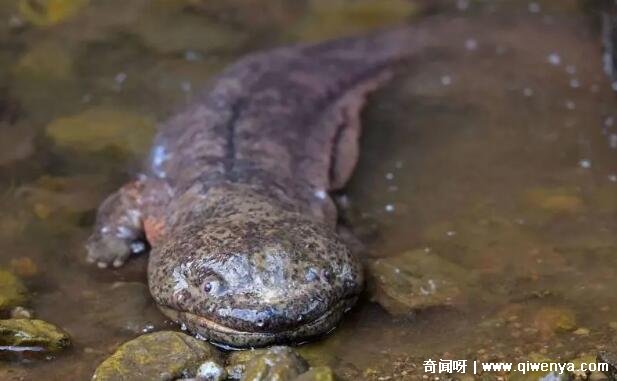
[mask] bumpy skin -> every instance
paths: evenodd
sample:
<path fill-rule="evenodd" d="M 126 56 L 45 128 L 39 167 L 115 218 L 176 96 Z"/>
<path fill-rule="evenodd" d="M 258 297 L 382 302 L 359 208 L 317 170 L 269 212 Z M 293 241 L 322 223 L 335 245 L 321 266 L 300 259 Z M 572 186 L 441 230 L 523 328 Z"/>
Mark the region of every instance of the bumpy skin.
<path fill-rule="evenodd" d="M 430 40 L 422 28 L 333 41 L 314 45 L 300 45 L 247 56 L 219 75 L 199 98 L 164 124 L 156 139 L 146 173 L 108 198 L 100 208 L 95 232 L 88 243 L 88 258 L 102 267 L 109 265 L 120 266 L 132 252 L 144 250 L 138 243 L 146 239 L 151 246 L 148 273 L 150 292 L 163 312 L 171 318 L 186 325 L 191 331 L 215 342 L 235 347 L 258 346 L 291 341 L 299 341 L 330 331 L 344 312 L 352 306 L 362 288 L 363 276 L 360 262 L 339 239 L 335 231 L 336 211 L 328 192 L 343 186 L 350 177 L 358 156 L 359 112 L 368 93 L 389 78 L 392 63 L 423 47 Z"/>

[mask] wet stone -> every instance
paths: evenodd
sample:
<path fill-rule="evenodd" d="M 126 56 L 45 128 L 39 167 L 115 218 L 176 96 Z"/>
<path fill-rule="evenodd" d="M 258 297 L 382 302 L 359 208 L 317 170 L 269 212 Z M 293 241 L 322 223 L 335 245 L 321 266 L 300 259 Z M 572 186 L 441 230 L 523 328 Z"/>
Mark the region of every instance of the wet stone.
<path fill-rule="evenodd" d="M 465 269 L 438 256 L 433 253 L 428 253 L 423 250 L 412 250 L 393 257 L 382 258 L 372 261 L 368 267 L 370 298 L 379 304 L 391 314 L 396 316 L 413 314 L 417 310 L 440 306 L 450 306 L 456 303 L 457 299 L 462 296 L 464 286 L 468 283 L 470 278 Z"/>
<path fill-rule="evenodd" d="M 144 335 L 123 344 L 108 358 L 101 363 L 93 375 L 92 380 L 103 381 L 129 381 L 148 380 L 153 381 L 158 380 L 163 381 L 195 377 L 199 366 L 206 360 L 221 364 L 220 353 L 211 345 L 182 333 L 170 331 L 162 331 Z"/>
<path fill-rule="evenodd" d="M 294 381 L 334 381 L 335 377 L 334 373 L 330 367 L 324 366 L 317 367 L 312 367 L 306 372 L 297 377 Z"/>
<path fill-rule="evenodd" d="M 240 379 L 243 381 L 255 381 L 278 380 L 282 381 L 291 380 L 308 370 L 308 363 L 295 351 L 291 348 L 282 346 L 275 346 L 270 348 L 240 352 L 232 354 L 228 361 L 227 371 L 229 379 Z"/>
<path fill-rule="evenodd" d="M 54 352 L 69 347 L 71 343 L 69 335 L 61 329 L 45 321 L 34 319 L 5 319 L 0 321 L 0 347 L 9 347 L 28 348 L 34 351 L 45 351 Z"/>
<path fill-rule="evenodd" d="M 39 26 L 49 26 L 59 23 L 76 15 L 78 11 L 89 3 L 89 0 L 21 0 L 17 3 L 20 14 L 24 19 L 33 24 Z"/>
<path fill-rule="evenodd" d="M 0 269 L 0 312 L 21 305 L 27 301 L 27 289 L 20 279 L 8 271 Z"/>
<path fill-rule="evenodd" d="M 545 337 L 557 333 L 573 331 L 577 328 L 576 316 L 572 310 L 564 307 L 542 307 L 535 315 L 533 324 Z"/>

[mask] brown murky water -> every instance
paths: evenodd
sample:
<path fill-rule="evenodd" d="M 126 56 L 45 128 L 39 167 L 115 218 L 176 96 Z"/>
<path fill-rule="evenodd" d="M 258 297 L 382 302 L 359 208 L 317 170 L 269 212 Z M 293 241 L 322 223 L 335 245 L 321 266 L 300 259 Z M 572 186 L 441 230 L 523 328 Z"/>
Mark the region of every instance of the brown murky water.
<path fill-rule="evenodd" d="M 495 2 L 453 1 L 436 8 L 448 17 L 469 17 L 478 27 L 477 35 L 455 36 L 461 49 L 426 53 L 403 70 L 399 79 L 373 96 L 365 114 L 361 161 L 345 196 L 350 224 L 366 243 L 369 257 L 390 257 L 409 250 L 422 250 L 459 265 L 470 279 L 453 305 L 428 309 L 404 318 L 391 316 L 367 296 L 332 335 L 301 348 L 309 359 L 330 364 L 341 374 L 360 379 L 412 379 L 423 376 L 421 365 L 426 358 L 526 360 L 533 356 L 565 361 L 611 347 L 617 334 L 617 218 L 617 99 L 601 69 L 601 45 L 592 20 L 575 1 L 531 2 Z M 428 3 L 398 0 L 214 1 L 60 1 L 61 6 L 47 9 L 28 6 L 31 2 L 0 1 L 0 265 L 22 276 L 32 294 L 30 305 L 36 315 L 69 331 L 74 348 L 43 360 L 11 357 L 0 364 L 1 380 L 88 380 L 96 366 L 121 343 L 146 331 L 175 327 L 153 308 L 145 288 L 145 258 L 138 258 L 119 270 L 100 270 L 85 264 L 83 248 L 98 202 L 138 169 L 156 123 L 192 96 L 208 78 L 244 52 L 294 41 L 315 40 L 418 18 Z"/>

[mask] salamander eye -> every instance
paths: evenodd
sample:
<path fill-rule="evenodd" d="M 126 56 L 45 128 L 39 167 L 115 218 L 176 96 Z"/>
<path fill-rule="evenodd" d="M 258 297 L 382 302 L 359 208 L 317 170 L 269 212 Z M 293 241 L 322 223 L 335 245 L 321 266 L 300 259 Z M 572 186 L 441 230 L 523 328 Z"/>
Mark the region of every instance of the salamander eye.
<path fill-rule="evenodd" d="M 208 275 L 203 281 L 201 285 L 201 289 L 207 294 L 212 295 L 217 295 L 224 291 L 225 287 L 225 282 L 219 277 L 215 275 Z"/>

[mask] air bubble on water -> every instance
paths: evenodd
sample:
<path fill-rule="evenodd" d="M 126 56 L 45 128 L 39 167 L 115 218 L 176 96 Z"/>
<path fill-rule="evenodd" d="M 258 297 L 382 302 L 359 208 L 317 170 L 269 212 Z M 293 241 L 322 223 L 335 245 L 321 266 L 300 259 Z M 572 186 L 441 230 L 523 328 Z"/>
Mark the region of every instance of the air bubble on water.
<path fill-rule="evenodd" d="M 465 41 L 465 48 L 468 50 L 472 51 L 477 49 L 478 47 L 478 43 L 476 39 L 470 38 Z"/>
<path fill-rule="evenodd" d="M 574 88 L 578 88 L 580 87 L 580 83 L 578 79 L 574 78 L 570 80 L 570 87 Z"/>
<path fill-rule="evenodd" d="M 614 122 L 614 118 L 611 116 L 609 116 L 605 118 L 604 122 L 604 126 L 609 127 L 613 126 Z"/>
<path fill-rule="evenodd" d="M 547 58 L 548 62 L 552 65 L 557 66 L 561 64 L 561 57 L 556 53 L 550 53 Z"/>
<path fill-rule="evenodd" d="M 615 174 L 612 174 L 608 175 L 608 177 L 609 181 L 615 183 L 613 182 L 617 182 L 617 175 Z"/>
<path fill-rule="evenodd" d="M 385 207 L 385 211 L 388 212 L 392 212 L 396 209 L 395 208 L 393 204 L 387 204 Z"/>
<path fill-rule="evenodd" d="M 534 93 L 533 89 L 527 87 L 523 89 L 523 95 L 527 97 L 531 97 Z"/>
<path fill-rule="evenodd" d="M 575 74 L 576 72 L 576 66 L 572 65 L 567 65 L 566 68 L 566 72 L 571 75 Z"/>
<path fill-rule="evenodd" d="M 447 236 L 451 237 L 456 235 L 457 234 L 456 231 L 447 231 L 446 234 Z"/>
<path fill-rule="evenodd" d="M 617 149 L 617 134 L 613 133 L 609 135 L 609 147 L 612 149 Z"/>
<path fill-rule="evenodd" d="M 574 101 L 569 100 L 565 102 L 565 105 L 568 110 L 574 110 L 576 106 Z"/>
<path fill-rule="evenodd" d="M 388 180 L 393 180 L 394 178 L 394 174 L 390 172 L 388 172 L 387 174 L 386 172 L 385 179 Z"/>
<path fill-rule="evenodd" d="M 441 81 L 442 85 L 447 86 L 451 85 L 452 81 L 452 79 L 449 75 L 445 75 L 441 77 Z"/>
<path fill-rule="evenodd" d="M 456 4 L 458 9 L 462 11 L 468 9 L 469 5 L 469 0 L 457 0 L 457 2 Z"/>
<path fill-rule="evenodd" d="M 617 91 L 617 80 L 615 83 L 614 81 L 611 85 L 611 88 L 615 91 Z"/>
<path fill-rule="evenodd" d="M 530 2 L 528 5 L 528 11 L 531 13 L 537 13 L 541 12 L 541 5 L 536 2 Z"/>
<path fill-rule="evenodd" d="M 186 324 L 182 323 L 180 327 L 180 328 L 182 331 L 186 331 L 188 330 L 188 326 L 187 328 Z"/>
<path fill-rule="evenodd" d="M 397 169 L 401 169 L 403 166 L 403 162 L 401 160 L 397 160 L 394 165 L 395 168 Z"/>
<path fill-rule="evenodd" d="M 591 168 L 592 164 L 591 165 L 591 160 L 587 159 L 583 159 L 579 161 L 579 166 L 582 168 L 587 169 Z"/>

